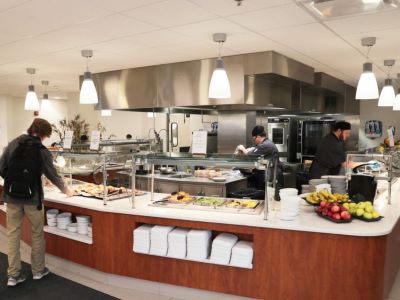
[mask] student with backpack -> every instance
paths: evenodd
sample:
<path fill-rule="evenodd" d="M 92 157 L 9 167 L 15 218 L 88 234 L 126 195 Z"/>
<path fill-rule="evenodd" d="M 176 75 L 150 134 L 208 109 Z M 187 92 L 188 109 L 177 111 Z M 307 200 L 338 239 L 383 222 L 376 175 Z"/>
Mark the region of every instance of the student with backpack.
<path fill-rule="evenodd" d="M 48 121 L 40 118 L 35 118 L 33 122 L 27 130 L 27 134 L 23 134 L 9 143 L 0 159 L 0 176 L 4 178 L 3 200 L 7 203 L 7 224 L 8 246 L 8 277 L 7 286 L 14 286 L 26 280 L 26 278 L 21 272 L 20 249 L 20 242 L 22 227 L 24 216 L 28 218 L 31 228 L 32 247 L 31 248 L 31 267 L 34 280 L 39 280 L 50 273 L 49 269 L 45 267 L 45 244 L 43 226 L 44 228 L 44 212 L 42 204 L 43 196 L 42 176 L 43 174 L 56 186 L 69 197 L 73 195 L 73 191 L 66 186 L 63 180 L 58 174 L 53 164 L 52 156 L 50 152 L 42 143 L 44 139 L 50 137 L 52 130 L 51 126 Z"/>

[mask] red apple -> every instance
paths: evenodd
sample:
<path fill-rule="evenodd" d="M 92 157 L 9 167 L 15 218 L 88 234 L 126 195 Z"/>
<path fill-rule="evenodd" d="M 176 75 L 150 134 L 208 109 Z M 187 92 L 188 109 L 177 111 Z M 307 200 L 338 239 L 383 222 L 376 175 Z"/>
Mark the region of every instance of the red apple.
<path fill-rule="evenodd" d="M 322 214 L 323 215 L 325 216 L 328 215 L 329 211 L 326 207 L 324 209 L 323 207 Z"/>
<path fill-rule="evenodd" d="M 331 211 L 334 213 L 336 213 L 340 211 L 340 207 L 338 205 L 334 205 L 333 207 L 332 205 Z"/>
<path fill-rule="evenodd" d="M 346 211 L 348 210 L 343 206 L 340 206 L 340 208 L 341 212 Z"/>
<path fill-rule="evenodd" d="M 328 211 L 327 215 L 328 217 L 332 217 L 333 215 L 334 214 L 330 211 Z"/>
<path fill-rule="evenodd" d="M 318 207 L 318 210 L 317 208 L 318 213 L 322 213 L 323 208 L 322 207 Z"/>
<path fill-rule="evenodd" d="M 341 215 L 338 213 L 334 213 L 332 217 L 334 218 L 332 219 L 340 220 L 341 219 Z"/>
<path fill-rule="evenodd" d="M 349 220 L 351 217 L 350 213 L 347 211 L 342 211 L 340 215 L 342 219 L 347 220 Z"/>
<path fill-rule="evenodd" d="M 328 202 L 324 200 L 325 201 L 321 201 L 320 203 L 320 207 L 324 208 L 325 207 L 327 206 Z"/>

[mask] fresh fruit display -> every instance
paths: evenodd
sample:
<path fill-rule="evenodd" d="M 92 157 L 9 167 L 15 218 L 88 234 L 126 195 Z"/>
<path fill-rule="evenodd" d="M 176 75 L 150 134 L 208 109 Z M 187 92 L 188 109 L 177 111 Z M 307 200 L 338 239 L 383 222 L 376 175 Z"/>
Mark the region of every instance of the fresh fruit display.
<path fill-rule="evenodd" d="M 74 192 L 78 195 L 90 196 L 97 197 L 103 197 L 103 194 L 106 187 L 107 191 L 107 195 L 114 195 L 127 193 L 132 191 L 123 187 L 118 187 L 108 186 L 104 187 L 104 185 L 98 185 L 91 183 L 85 183 L 74 187 Z M 134 191 L 138 193 L 141 191 Z"/>
<path fill-rule="evenodd" d="M 332 194 L 332 193 L 326 190 L 322 190 L 318 192 L 313 192 L 307 195 L 305 199 L 306 201 L 312 205 L 318 205 L 321 201 L 325 201 L 333 203 L 334 202 L 338 202 L 342 203 L 346 202 L 350 202 L 349 195 L 347 194 L 342 194 L 336 193 Z"/>
<path fill-rule="evenodd" d="M 233 199 L 227 201 L 226 204 L 227 207 L 236 208 L 250 208 L 252 209 L 256 207 L 259 203 L 260 202 L 255 200 L 239 199 Z"/>
<path fill-rule="evenodd" d="M 217 198 L 210 198 L 202 197 L 195 200 L 194 200 L 193 204 L 197 205 L 206 206 L 220 206 L 224 204 L 226 200 Z"/>
<path fill-rule="evenodd" d="M 352 221 L 352 217 L 345 205 L 338 202 L 329 202 L 325 200 L 320 202 L 320 206 L 316 209 L 317 214 L 322 217 L 332 221 L 336 223 L 347 223 Z"/>
<path fill-rule="evenodd" d="M 343 206 L 347 208 L 352 216 L 354 216 L 354 217 L 362 220 L 371 222 L 372 221 L 377 221 L 381 219 L 383 217 L 379 215 L 379 214 L 374 208 L 371 201 L 365 201 L 364 202 L 354 203 L 344 203 Z"/>

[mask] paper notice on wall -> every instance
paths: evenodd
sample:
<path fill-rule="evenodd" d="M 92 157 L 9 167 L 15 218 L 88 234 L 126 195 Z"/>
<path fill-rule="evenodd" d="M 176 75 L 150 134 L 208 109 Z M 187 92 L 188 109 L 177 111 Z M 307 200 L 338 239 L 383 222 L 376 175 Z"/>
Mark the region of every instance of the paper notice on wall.
<path fill-rule="evenodd" d="M 393 131 L 392 129 L 388 129 L 387 132 L 388 132 L 389 144 L 390 147 L 394 147 L 394 140 Z"/>
<path fill-rule="evenodd" d="M 193 131 L 192 138 L 192 147 L 191 149 L 193 154 L 206 154 L 207 152 L 207 131 Z"/>
<path fill-rule="evenodd" d="M 74 132 L 72 131 L 67 131 L 66 130 L 65 135 L 63 143 L 63 148 L 68 150 L 71 149 L 73 137 Z"/>
<path fill-rule="evenodd" d="M 99 150 L 100 138 L 100 131 L 92 131 L 91 135 L 90 146 L 90 150 Z"/>

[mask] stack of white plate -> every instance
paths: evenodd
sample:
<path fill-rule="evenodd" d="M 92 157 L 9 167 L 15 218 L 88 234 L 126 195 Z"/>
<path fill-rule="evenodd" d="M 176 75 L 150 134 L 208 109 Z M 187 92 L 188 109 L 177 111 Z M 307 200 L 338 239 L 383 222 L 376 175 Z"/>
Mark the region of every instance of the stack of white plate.
<path fill-rule="evenodd" d="M 169 232 L 173 230 L 175 228 L 172 226 L 165 226 L 157 225 L 152 228 L 151 227 L 150 238 L 150 254 L 155 255 L 165 256 L 167 255 L 168 247 L 168 236 Z"/>
<path fill-rule="evenodd" d="M 315 192 L 316 190 L 316 186 L 320 184 L 327 184 L 328 182 L 328 178 L 323 178 L 319 179 L 313 179 L 309 180 L 309 191 L 311 192 Z"/>
<path fill-rule="evenodd" d="M 70 232 L 76 233 L 77 231 L 77 223 L 71 223 L 67 226 L 67 230 Z"/>
<path fill-rule="evenodd" d="M 137 253 L 143 253 L 148 254 L 150 250 L 150 238 L 151 230 L 153 227 L 153 225 L 144 224 L 136 228 L 133 232 L 133 251 Z"/>
<path fill-rule="evenodd" d="M 175 228 L 175 229 L 171 231 L 168 235 L 168 251 L 167 256 L 175 258 L 179 258 L 182 259 L 186 257 L 187 245 L 187 235 L 189 231 L 189 229 L 185 228 Z"/>
<path fill-rule="evenodd" d="M 310 193 L 310 186 L 308 185 L 301 185 L 302 188 L 301 193 L 305 194 L 306 193 Z"/>
<path fill-rule="evenodd" d="M 88 235 L 91 239 L 93 235 L 92 230 L 92 223 L 89 223 L 88 226 Z"/>
<path fill-rule="evenodd" d="M 347 193 L 347 185 L 346 176 L 342 175 L 344 176 L 337 175 L 339 176 L 329 176 L 329 178 L 328 179 L 332 189 L 333 194 L 334 193 L 338 193 L 343 194 Z"/>
<path fill-rule="evenodd" d="M 253 254 L 253 244 L 252 242 L 242 241 L 238 241 L 232 249 L 232 254 L 230 264 L 234 266 L 241 267 L 250 268 L 252 264 Z"/>
<path fill-rule="evenodd" d="M 331 185 L 327 183 L 323 183 L 325 184 L 320 184 L 315 187 L 317 193 L 318 192 L 319 192 L 323 190 L 330 192 L 332 192 Z"/>
<path fill-rule="evenodd" d="M 203 230 L 191 229 L 187 235 L 187 258 L 193 260 L 204 260 L 208 258 L 210 249 L 211 239 L 212 233 L 208 230 Z"/>
<path fill-rule="evenodd" d="M 236 243 L 238 241 L 238 237 L 232 234 L 225 233 L 221 233 L 213 240 L 210 261 L 211 261 L 218 264 L 228 264 L 230 260 L 231 256 L 231 252 L 233 247 Z"/>
<path fill-rule="evenodd" d="M 90 222 L 90 218 L 89 216 L 85 216 L 81 215 L 76 217 L 77 221 L 77 225 L 78 229 L 77 232 L 82 235 L 87 235 L 88 233 L 88 226 Z"/>
<path fill-rule="evenodd" d="M 68 212 L 64 212 L 57 215 L 57 227 L 60 229 L 66 230 L 68 225 L 72 222 L 71 219 L 72 214 Z"/>
<path fill-rule="evenodd" d="M 47 225 L 53 227 L 57 226 L 57 216 L 59 212 L 58 209 L 48 209 L 46 213 L 47 221 Z"/>

